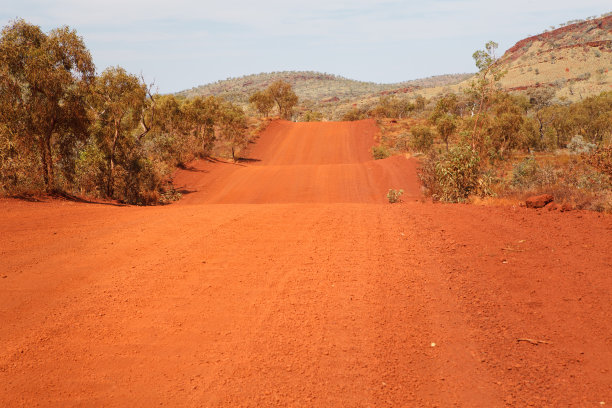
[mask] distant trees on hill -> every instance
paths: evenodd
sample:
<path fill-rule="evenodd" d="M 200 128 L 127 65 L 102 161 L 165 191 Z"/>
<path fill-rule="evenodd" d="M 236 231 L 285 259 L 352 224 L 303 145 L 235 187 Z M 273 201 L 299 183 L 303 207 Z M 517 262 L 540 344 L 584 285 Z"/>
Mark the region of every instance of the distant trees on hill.
<path fill-rule="evenodd" d="M 265 91 L 257 91 L 250 96 L 249 101 L 262 116 L 267 117 L 272 109 L 274 105 L 274 101 L 269 93 Z"/>
<path fill-rule="evenodd" d="M 257 91 L 250 96 L 249 101 L 261 115 L 267 117 L 273 106 L 277 106 L 279 117 L 286 119 L 291 119 L 293 108 L 297 105 L 298 99 L 290 84 L 284 81 L 280 80 L 274 82 L 266 89 L 262 91 Z"/>

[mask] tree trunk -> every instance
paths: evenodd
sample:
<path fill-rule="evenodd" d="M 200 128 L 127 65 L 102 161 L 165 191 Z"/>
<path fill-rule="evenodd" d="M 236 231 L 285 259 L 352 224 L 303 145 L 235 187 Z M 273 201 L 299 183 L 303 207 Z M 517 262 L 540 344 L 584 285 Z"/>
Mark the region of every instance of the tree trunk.
<path fill-rule="evenodd" d="M 543 126 L 543 122 L 538 118 L 539 125 L 539 129 L 540 143 L 543 144 L 544 142 L 544 135 Z"/>
<path fill-rule="evenodd" d="M 43 174 L 46 192 L 49 193 L 53 190 L 54 184 L 53 158 L 52 155 L 51 142 L 52 136 L 55 126 L 55 119 L 52 119 L 50 125 L 48 129 L 41 137 L 41 147 L 43 170 Z"/>
<path fill-rule="evenodd" d="M 47 151 L 47 150 L 45 146 L 45 142 L 43 138 L 40 138 L 41 160 L 43 179 L 46 191 L 49 192 L 50 180 L 49 181 L 48 167 L 47 162 L 48 164 Z"/>
<path fill-rule="evenodd" d="M 47 174 L 48 174 L 47 178 L 48 182 L 47 187 L 47 192 L 51 192 L 55 186 L 54 183 L 54 178 L 53 159 L 51 147 L 51 136 L 49 133 L 45 138 L 45 145 L 47 160 Z"/>
<path fill-rule="evenodd" d="M 115 121 L 115 132 L 110 154 L 109 157 L 109 174 L 107 186 L 107 194 L 109 198 L 113 198 L 114 188 L 114 170 L 115 160 L 116 146 L 119 134 L 119 125 L 117 121 Z"/>

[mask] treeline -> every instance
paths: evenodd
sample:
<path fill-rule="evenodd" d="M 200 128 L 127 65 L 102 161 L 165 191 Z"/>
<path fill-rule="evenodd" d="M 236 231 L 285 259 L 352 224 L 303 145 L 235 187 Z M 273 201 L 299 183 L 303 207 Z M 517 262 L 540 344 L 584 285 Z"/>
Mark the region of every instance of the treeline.
<path fill-rule="evenodd" d="M 112 199 L 135 204 L 154 204 L 174 199 L 170 176 L 175 167 L 186 163 L 194 158 L 208 155 L 215 143 L 225 143 L 232 155 L 247 143 L 246 118 L 241 108 L 216 97 L 184 99 L 154 93 L 151 84 L 119 67 L 112 67 L 97 75 L 90 53 L 81 38 L 67 26 L 45 33 L 37 26 L 18 20 L 3 28 L 0 39 L 0 194 L 12 195 L 45 192 L 50 193 L 73 194 Z"/>

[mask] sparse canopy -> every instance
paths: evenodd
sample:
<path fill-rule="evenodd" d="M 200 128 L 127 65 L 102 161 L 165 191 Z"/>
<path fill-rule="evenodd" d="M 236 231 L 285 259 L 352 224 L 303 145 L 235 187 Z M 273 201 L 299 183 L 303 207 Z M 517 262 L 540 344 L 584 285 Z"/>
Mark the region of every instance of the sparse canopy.
<path fill-rule="evenodd" d="M 476 148 L 478 145 L 482 145 L 480 138 L 480 128 L 482 124 L 479 117 L 488 110 L 491 99 L 495 91 L 496 85 L 506 72 L 499 68 L 498 60 L 495 54 L 498 44 L 493 41 L 489 41 L 485 46 L 485 50 L 478 50 L 473 54 L 473 58 L 480 72 L 476 81 L 473 82 L 469 92 L 474 100 L 474 105 L 478 107 L 472 132 L 472 148 Z"/>
<path fill-rule="evenodd" d="M 298 98 L 292 89 L 291 85 L 284 81 L 280 80 L 273 83 L 264 91 L 257 92 L 250 97 L 250 102 L 253 103 L 258 111 L 266 116 L 274 104 L 277 106 L 280 118 L 290 119 L 292 114 L 293 109 L 298 102 Z"/>
<path fill-rule="evenodd" d="M 273 107 L 275 102 L 269 93 L 265 91 L 258 91 L 250 96 L 249 101 L 262 116 L 268 117 L 269 113 Z"/>
<path fill-rule="evenodd" d="M 472 57 L 475 61 L 475 63 L 481 73 L 482 72 L 488 70 L 497 60 L 495 52 L 498 47 L 498 42 L 490 41 L 485 44 L 485 50 L 478 50 L 474 52 Z"/>

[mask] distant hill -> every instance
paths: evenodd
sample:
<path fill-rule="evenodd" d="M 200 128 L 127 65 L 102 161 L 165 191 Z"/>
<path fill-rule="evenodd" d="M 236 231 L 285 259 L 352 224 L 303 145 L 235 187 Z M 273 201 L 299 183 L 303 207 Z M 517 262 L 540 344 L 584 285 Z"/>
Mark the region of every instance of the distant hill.
<path fill-rule="evenodd" d="M 500 64 L 507 72 L 501 81 L 502 87 L 509 91 L 519 92 L 542 87 L 554 90 L 556 98 L 573 101 L 612 89 L 612 12 L 599 18 L 571 21 L 556 29 L 523 39 L 507 50 L 500 59 Z M 177 95 L 186 97 L 216 95 L 246 107 L 251 94 L 266 87 L 276 80 L 289 82 L 300 99 L 300 111 L 315 110 L 321 112 L 329 119 L 338 119 L 351 108 L 373 106 L 382 95 L 396 95 L 411 98 L 421 95 L 430 98 L 450 92 L 462 92 L 470 86 L 473 74 L 450 74 L 390 84 L 357 81 L 330 74 L 310 71 L 287 71 L 250 75 L 238 78 L 232 78 L 178 92 Z"/>
<path fill-rule="evenodd" d="M 521 40 L 506 52 L 501 59 L 502 66 L 508 71 L 501 83 L 507 90 L 524 90 L 540 87 L 547 87 L 555 90 L 557 97 L 564 97 L 573 100 L 612 89 L 612 77 L 610 73 L 612 69 L 612 14 L 605 17 L 571 23 L 560 28 Z"/>
<path fill-rule="evenodd" d="M 557 98 L 572 101 L 576 101 L 589 96 L 612 90 L 612 14 L 598 18 L 571 21 L 556 29 L 523 39 L 507 50 L 500 59 L 501 68 L 507 71 L 500 83 L 505 90 L 519 92 L 539 88 L 552 89 Z M 451 87 L 452 91 L 459 92 L 468 87 L 471 81 L 469 79 Z M 440 92 L 437 88 L 432 88 L 424 92 L 425 96 L 433 96 Z"/>
<path fill-rule="evenodd" d="M 282 72 L 264 73 L 228 79 L 182 91 L 176 94 L 184 97 L 216 95 L 237 103 L 247 103 L 250 95 L 256 91 L 264 89 L 273 82 L 277 80 L 283 80 L 291 84 L 301 101 L 308 101 L 313 104 L 353 100 L 376 94 L 397 93 L 405 93 L 425 88 L 445 86 L 459 83 L 474 74 L 459 74 L 443 75 L 392 84 L 382 84 L 352 80 L 339 76 L 323 73 L 308 71 L 286 71 Z"/>

